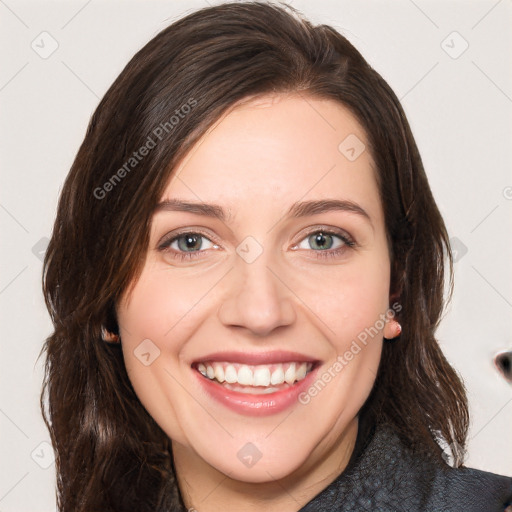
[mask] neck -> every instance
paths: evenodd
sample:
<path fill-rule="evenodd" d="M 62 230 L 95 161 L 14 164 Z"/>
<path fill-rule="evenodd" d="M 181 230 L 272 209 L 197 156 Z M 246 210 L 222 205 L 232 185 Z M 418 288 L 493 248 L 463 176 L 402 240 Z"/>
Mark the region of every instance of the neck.
<path fill-rule="evenodd" d="M 172 445 L 174 462 L 181 494 L 188 510 L 199 512 L 218 512 L 228 510 L 261 511 L 263 507 L 266 512 L 296 512 L 332 482 L 345 470 L 354 449 L 358 428 L 357 416 L 331 446 L 323 446 L 321 442 L 300 468 L 281 479 L 273 479 L 269 477 L 269 481 L 256 483 L 239 481 L 219 471 L 207 463 L 188 447 L 173 441 Z"/>

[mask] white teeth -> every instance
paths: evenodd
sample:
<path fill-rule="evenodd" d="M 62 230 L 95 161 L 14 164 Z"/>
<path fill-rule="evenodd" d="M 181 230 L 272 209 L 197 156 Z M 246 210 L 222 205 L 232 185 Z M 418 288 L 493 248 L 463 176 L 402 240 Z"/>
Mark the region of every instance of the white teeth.
<path fill-rule="evenodd" d="M 280 390 L 279 388 L 273 387 L 265 387 L 247 386 L 243 386 L 235 384 L 224 384 L 224 387 L 233 391 L 246 394 L 260 395 L 273 393 Z"/>
<path fill-rule="evenodd" d="M 215 362 L 207 363 L 198 363 L 197 370 L 204 376 L 211 380 L 215 380 L 224 384 L 231 389 L 230 384 L 242 386 L 238 389 L 246 389 L 242 387 L 245 386 L 255 388 L 266 388 L 265 392 L 275 392 L 278 388 L 268 386 L 279 386 L 285 383 L 290 385 L 305 378 L 307 374 L 313 367 L 313 363 L 308 363 L 304 362 L 278 363 L 266 365 L 258 365 L 254 366 L 223 362 Z"/>
<path fill-rule="evenodd" d="M 256 381 L 256 374 L 255 374 L 253 379 L 253 373 L 250 368 L 246 365 L 242 365 L 238 371 L 238 376 L 237 380 L 239 384 L 244 385 L 248 385 L 252 386 L 255 385 L 259 385 Z"/>
<path fill-rule="evenodd" d="M 238 376 L 237 377 L 237 372 L 233 365 L 228 365 L 225 370 L 225 381 L 231 384 L 237 382 Z"/>
<path fill-rule="evenodd" d="M 254 372 L 254 381 L 253 385 L 256 386 L 268 386 L 270 383 L 270 370 L 266 367 L 258 367 Z"/>
<path fill-rule="evenodd" d="M 301 380 L 306 376 L 307 370 L 307 363 L 303 362 L 296 370 L 296 372 L 295 376 L 296 380 Z"/>
<path fill-rule="evenodd" d="M 295 363 L 291 363 L 287 370 L 286 370 L 284 378 L 287 383 L 291 385 L 295 381 L 296 373 L 295 371 L 296 367 Z"/>
<path fill-rule="evenodd" d="M 272 373 L 270 381 L 272 385 L 276 385 L 283 384 L 284 382 L 284 372 L 282 366 L 280 366 Z"/>
<path fill-rule="evenodd" d="M 223 366 L 219 364 L 215 363 L 214 362 L 215 378 L 215 379 L 221 383 L 223 383 L 225 380 L 225 374 Z"/>

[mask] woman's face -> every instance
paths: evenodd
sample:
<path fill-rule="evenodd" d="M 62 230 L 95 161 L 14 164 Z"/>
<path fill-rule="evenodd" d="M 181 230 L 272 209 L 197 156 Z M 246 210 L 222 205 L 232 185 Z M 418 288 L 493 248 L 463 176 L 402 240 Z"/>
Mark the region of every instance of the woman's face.
<path fill-rule="evenodd" d="M 283 94 L 251 100 L 234 108 L 217 122 L 176 168 L 161 197 L 161 205 L 155 210 L 144 268 L 130 295 L 123 296 L 117 310 L 126 369 L 136 392 L 145 408 L 172 440 L 176 452 L 186 453 L 189 460 L 244 482 L 262 482 L 286 477 L 303 468 L 340 465 L 341 454 L 351 451 L 357 429 L 357 415 L 375 381 L 385 329 L 383 319 L 389 304 L 390 264 L 382 207 L 365 133 L 347 109 L 333 101 Z"/>

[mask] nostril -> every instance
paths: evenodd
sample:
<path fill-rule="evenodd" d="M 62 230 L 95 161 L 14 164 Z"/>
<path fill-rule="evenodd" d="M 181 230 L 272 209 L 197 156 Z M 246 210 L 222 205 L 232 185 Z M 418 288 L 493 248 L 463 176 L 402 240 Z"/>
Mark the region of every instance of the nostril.
<path fill-rule="evenodd" d="M 512 350 L 501 352 L 495 356 L 494 361 L 496 366 L 500 372 L 508 382 L 512 383 Z"/>

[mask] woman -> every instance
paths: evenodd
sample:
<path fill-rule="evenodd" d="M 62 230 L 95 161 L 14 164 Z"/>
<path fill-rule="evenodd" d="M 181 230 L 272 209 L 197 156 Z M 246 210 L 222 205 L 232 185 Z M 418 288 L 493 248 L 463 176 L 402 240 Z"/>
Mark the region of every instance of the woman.
<path fill-rule="evenodd" d="M 62 191 L 55 226 L 45 262 L 44 293 L 56 329 L 45 345 L 47 361 L 42 407 L 56 453 L 59 511 L 277 510 L 502 511 L 512 502 L 512 479 L 461 467 L 469 419 L 463 385 L 440 351 L 434 335 L 443 307 L 444 259 L 452 266 L 446 229 L 433 199 L 412 134 L 396 95 L 347 40 L 329 26 L 314 27 L 291 10 L 263 3 L 243 2 L 207 8 L 183 18 L 161 32 L 133 57 L 98 106 Z M 447 466 L 441 444 L 450 448 L 455 467 Z"/>

